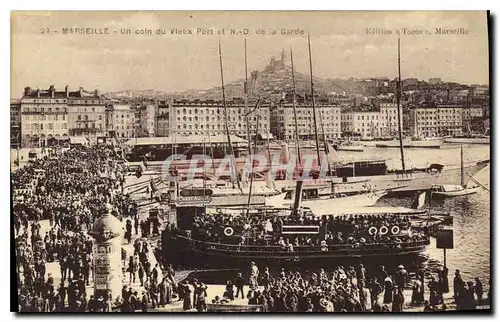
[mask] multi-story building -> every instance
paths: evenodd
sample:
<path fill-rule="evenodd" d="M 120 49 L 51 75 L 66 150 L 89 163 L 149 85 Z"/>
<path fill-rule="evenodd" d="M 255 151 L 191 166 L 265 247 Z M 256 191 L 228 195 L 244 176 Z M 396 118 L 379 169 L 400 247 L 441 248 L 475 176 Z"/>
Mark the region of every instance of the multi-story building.
<path fill-rule="evenodd" d="M 411 135 L 419 137 L 427 137 L 449 135 L 459 135 L 463 133 L 463 111 L 464 107 L 462 105 L 446 104 L 435 104 L 431 104 L 412 106 L 409 111 L 409 129 Z"/>
<path fill-rule="evenodd" d="M 130 105 L 126 104 L 112 104 L 108 109 L 106 113 L 108 118 L 107 123 L 108 135 L 115 138 L 124 141 L 135 136 L 136 114 L 135 109 L 132 109 Z"/>
<path fill-rule="evenodd" d="M 138 108 L 139 112 L 139 130 L 138 136 L 143 137 L 154 137 L 155 135 L 156 112 L 157 108 L 156 109 L 156 104 L 152 103 L 148 103 L 143 105 Z"/>
<path fill-rule="evenodd" d="M 398 118 L 397 103 L 380 103 L 380 106 L 377 108 L 373 106 L 365 106 L 355 107 L 344 110 L 341 116 L 341 131 L 347 135 L 355 133 L 359 134 L 363 138 L 371 138 L 395 136 L 398 132 Z M 403 117 L 401 114 L 400 124 L 403 126 Z"/>
<path fill-rule="evenodd" d="M 33 90 L 29 87 L 25 87 L 21 102 L 21 119 L 22 131 L 21 146 L 30 148 L 50 146 L 58 144 L 58 141 L 69 139 L 68 124 L 68 101 L 70 94 L 68 90 L 62 91 L 56 91 L 54 86 L 50 86 L 49 90 Z"/>
<path fill-rule="evenodd" d="M 170 126 L 171 122 L 170 121 L 171 116 L 170 109 L 170 105 L 168 101 L 157 101 L 157 112 L 155 116 L 155 135 L 161 137 L 165 137 L 170 135 L 172 130 Z"/>
<path fill-rule="evenodd" d="M 201 101 L 197 100 L 193 101 L 183 101 L 159 102 L 156 118 L 157 136 L 182 135 L 212 135 L 225 133 L 226 116 L 222 102 L 211 100 Z M 243 101 L 239 100 L 233 100 L 226 103 L 227 111 L 227 122 L 230 133 L 242 137 L 246 137 L 247 133 L 246 128 L 245 105 Z M 270 131 L 270 104 L 261 102 L 259 110 L 249 115 L 249 132 L 252 137 L 257 133 L 266 138 Z M 248 103 L 249 110 L 255 106 L 255 102 Z M 260 117 L 257 129 L 257 113 L 259 113 Z"/>
<path fill-rule="evenodd" d="M 69 92 L 68 99 L 68 132 L 71 137 L 84 137 L 92 144 L 97 143 L 97 138 L 107 136 L 106 125 L 106 106 L 109 102 L 108 100 L 100 96 L 98 91 L 90 92 L 85 91 L 81 88 L 75 92 Z"/>
<path fill-rule="evenodd" d="M 22 129 L 21 128 L 21 105 L 20 100 L 11 100 L 10 105 L 10 144 L 11 148 L 20 148 L 21 146 Z"/>
<path fill-rule="evenodd" d="M 398 134 L 399 129 L 398 126 L 398 111 L 396 103 L 382 102 L 380 104 L 379 126 L 380 132 L 380 137 L 388 137 L 388 136 L 392 137 Z M 400 110 L 400 125 L 403 130 L 404 119 L 403 114 L 403 108 L 401 105 Z"/>
<path fill-rule="evenodd" d="M 318 135 L 322 136 L 324 134 L 326 139 L 340 138 L 341 134 L 341 110 L 340 105 L 323 104 L 319 104 L 315 106 L 316 108 L 316 118 Z M 293 103 L 280 103 L 272 108 L 272 113 L 271 132 L 277 139 L 284 140 L 290 140 L 295 138 L 295 117 L 293 107 Z M 297 130 L 299 139 L 312 139 L 314 136 L 314 117 L 312 105 L 308 103 L 302 103 L 295 106 L 297 118 Z"/>

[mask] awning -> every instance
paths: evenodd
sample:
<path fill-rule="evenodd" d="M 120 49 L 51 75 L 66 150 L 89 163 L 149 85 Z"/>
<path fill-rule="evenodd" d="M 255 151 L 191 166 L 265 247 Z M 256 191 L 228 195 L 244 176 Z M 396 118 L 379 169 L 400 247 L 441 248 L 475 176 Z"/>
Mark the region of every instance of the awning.
<path fill-rule="evenodd" d="M 69 137 L 70 141 L 70 144 L 80 144 L 85 145 L 89 143 L 89 141 L 84 137 L 75 137 L 71 136 Z"/>

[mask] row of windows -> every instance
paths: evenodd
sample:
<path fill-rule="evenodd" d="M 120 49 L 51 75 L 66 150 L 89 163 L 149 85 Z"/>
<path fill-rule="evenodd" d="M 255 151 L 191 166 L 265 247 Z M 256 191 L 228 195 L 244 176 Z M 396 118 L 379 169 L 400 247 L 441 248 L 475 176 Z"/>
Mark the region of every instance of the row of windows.
<path fill-rule="evenodd" d="M 26 130 L 32 129 L 30 130 L 42 130 L 46 129 L 50 130 L 57 129 L 67 129 L 67 124 L 65 123 L 46 123 L 48 124 L 40 123 L 27 123 L 23 125 Z"/>
<path fill-rule="evenodd" d="M 26 113 L 34 112 L 38 113 L 49 112 L 47 113 L 58 112 L 62 112 L 66 113 L 67 112 L 67 108 L 63 108 L 55 107 L 54 109 L 50 107 L 46 108 L 38 107 L 31 107 L 33 108 L 28 107 L 24 107 L 23 110 Z"/>
<path fill-rule="evenodd" d="M 441 113 L 441 114 L 445 113 L 454 114 L 461 113 L 462 109 L 439 109 L 435 110 L 417 110 L 417 114 L 426 114 Z"/>
<path fill-rule="evenodd" d="M 91 123 L 90 125 L 87 123 L 83 124 L 79 123 L 77 124 L 77 128 L 87 128 L 85 129 L 89 128 L 93 128 L 92 129 L 96 128 L 96 124 L 95 123 Z M 97 128 L 102 129 L 102 125 L 101 123 L 97 123 Z"/>
<path fill-rule="evenodd" d="M 220 124 L 214 125 L 204 125 L 202 124 L 198 126 L 198 124 L 190 125 L 192 124 L 186 125 L 188 124 L 177 125 L 177 129 L 205 129 L 214 129 L 216 128 L 220 130 L 225 129 L 225 125 L 218 123 Z M 242 129 L 246 128 L 246 124 L 239 123 L 235 125 L 238 129 Z M 267 128 L 267 126 L 268 125 L 259 123 L 259 128 Z M 251 123 L 250 128 L 251 129 L 256 129 L 256 125 Z M 231 129 L 232 125 L 232 124 L 228 125 Z"/>
<path fill-rule="evenodd" d="M 340 114 L 342 110 L 338 109 L 330 109 L 324 110 L 326 109 L 322 109 L 318 111 L 317 114 Z M 313 114 L 312 111 L 313 110 L 308 110 L 296 109 L 296 114 Z M 284 113 L 293 115 L 294 113 L 293 108 L 292 110 L 288 109 L 284 109 L 286 110 L 280 110 L 280 114 L 284 114 Z"/>
<path fill-rule="evenodd" d="M 208 109 L 208 108 L 204 110 L 195 108 L 196 109 L 185 109 L 185 108 L 181 110 L 177 110 L 177 114 L 187 115 L 191 115 L 193 114 L 197 115 L 198 113 L 203 114 L 204 112 L 207 114 L 216 115 L 214 114 L 219 114 L 219 115 L 224 113 L 224 109 L 219 108 L 215 109 Z M 228 114 L 240 114 L 244 116 L 245 112 L 244 108 L 228 108 L 227 110 Z M 249 109 L 251 109 L 250 106 Z"/>
<path fill-rule="evenodd" d="M 89 116 L 88 115 L 84 115 L 83 119 L 86 121 L 90 120 L 89 119 Z M 82 116 L 80 115 L 78 115 L 77 118 L 78 121 L 81 121 L 82 120 Z M 98 117 L 98 121 L 99 119 L 101 122 L 102 118 L 102 115 L 99 115 Z"/>
<path fill-rule="evenodd" d="M 44 121 L 48 120 L 49 121 L 58 121 L 60 120 L 65 121 L 66 119 L 66 115 L 64 114 L 60 115 L 56 114 L 36 114 L 32 115 L 24 115 L 25 121 Z"/>

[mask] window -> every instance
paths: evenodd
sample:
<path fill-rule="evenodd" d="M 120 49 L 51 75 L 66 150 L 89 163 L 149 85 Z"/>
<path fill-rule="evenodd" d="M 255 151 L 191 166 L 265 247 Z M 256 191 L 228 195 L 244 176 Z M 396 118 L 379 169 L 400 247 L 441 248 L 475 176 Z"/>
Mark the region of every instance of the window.
<path fill-rule="evenodd" d="M 92 112 L 95 112 L 95 108 L 92 108 Z"/>

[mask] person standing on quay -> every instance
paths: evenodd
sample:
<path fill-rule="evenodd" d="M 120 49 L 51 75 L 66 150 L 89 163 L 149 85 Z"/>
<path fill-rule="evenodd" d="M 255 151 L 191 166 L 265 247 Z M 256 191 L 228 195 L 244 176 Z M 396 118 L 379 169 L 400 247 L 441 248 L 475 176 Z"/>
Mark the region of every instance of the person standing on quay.
<path fill-rule="evenodd" d="M 258 282 L 259 270 L 255 263 L 256 262 L 251 262 L 250 273 L 250 287 L 253 289 L 257 289 L 258 287 Z"/>
<path fill-rule="evenodd" d="M 460 292 L 463 288 L 464 282 L 460 274 L 460 272 L 458 269 L 455 271 L 454 284 L 453 282 L 454 290 L 454 295 L 455 303 L 458 303 L 459 295 Z"/>
<path fill-rule="evenodd" d="M 238 298 L 239 296 L 240 291 L 242 299 L 244 299 L 244 289 L 243 291 L 244 284 L 244 280 L 240 271 L 237 275 L 235 282 L 236 290 L 236 296 L 234 297 Z"/>
<path fill-rule="evenodd" d="M 483 300 L 483 286 L 481 282 L 477 276 L 475 279 L 475 286 L 474 286 L 476 297 L 477 295 L 477 301 L 480 302 Z"/>
<path fill-rule="evenodd" d="M 392 306 L 392 312 L 402 312 L 403 310 L 404 299 L 403 290 L 396 285 L 395 284 L 394 291 Z"/>

